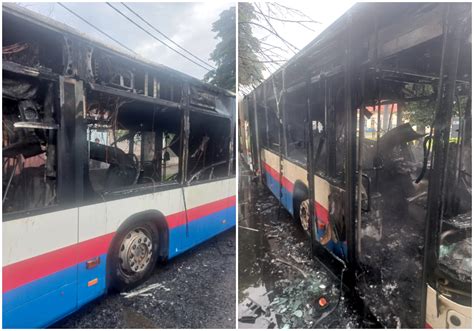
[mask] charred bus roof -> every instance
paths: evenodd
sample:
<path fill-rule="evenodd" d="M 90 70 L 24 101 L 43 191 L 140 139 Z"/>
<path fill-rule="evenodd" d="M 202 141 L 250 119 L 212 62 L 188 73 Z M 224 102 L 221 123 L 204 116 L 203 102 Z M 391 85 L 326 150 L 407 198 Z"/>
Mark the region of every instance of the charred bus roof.
<path fill-rule="evenodd" d="M 312 83 L 317 81 L 322 77 L 329 77 L 343 72 L 345 51 L 350 50 L 352 63 L 361 66 L 377 66 L 378 71 L 401 71 L 418 75 L 425 75 L 427 80 L 437 80 L 439 75 L 439 64 L 441 55 L 438 47 L 443 33 L 443 24 L 445 17 L 445 4 L 441 3 L 357 3 L 327 28 L 299 52 L 258 86 L 249 94 L 258 92 L 273 79 L 281 88 L 283 75 L 285 82 L 285 88 L 296 88 L 304 83 L 309 73 Z M 471 9 L 470 3 L 465 3 L 466 10 L 462 11 L 458 20 L 465 21 L 470 25 Z M 458 77 L 460 81 L 469 82 L 471 77 Z M 469 33 L 469 43 L 472 38 Z"/>
<path fill-rule="evenodd" d="M 235 97 L 235 93 L 212 85 L 186 74 L 166 66 L 152 62 L 98 41 L 64 24 L 13 4 L 3 4 L 3 46 L 27 47 L 26 51 L 3 54 L 3 69 L 45 79 L 56 79 L 60 75 L 75 77 L 87 82 L 91 89 L 101 91 L 104 86 L 113 87 L 118 95 L 155 103 L 168 107 L 180 108 L 181 98 L 188 90 L 190 108 L 227 117 L 233 117 L 234 107 L 231 102 Z"/>

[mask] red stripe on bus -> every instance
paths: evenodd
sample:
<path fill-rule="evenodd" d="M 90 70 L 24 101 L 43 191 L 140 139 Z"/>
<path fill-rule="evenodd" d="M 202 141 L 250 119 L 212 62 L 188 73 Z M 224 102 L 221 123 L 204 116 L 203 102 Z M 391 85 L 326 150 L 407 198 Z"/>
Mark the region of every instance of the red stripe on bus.
<path fill-rule="evenodd" d="M 77 244 L 78 254 L 78 260 L 77 258 L 78 263 L 82 262 L 103 254 L 107 253 L 110 245 L 115 235 L 115 232 L 81 242 Z"/>
<path fill-rule="evenodd" d="M 227 198 L 216 201 L 192 208 L 188 210 L 188 221 L 190 222 L 217 212 L 230 207 L 236 205 L 236 196 L 232 196 Z M 169 229 L 172 229 L 179 226 L 186 224 L 186 215 L 184 211 L 176 213 L 166 216 Z"/>
<path fill-rule="evenodd" d="M 425 323 L 425 328 L 430 329 L 432 329 L 432 327 L 429 323 Z"/>
<path fill-rule="evenodd" d="M 322 205 L 315 201 L 315 212 L 318 220 L 322 222 L 320 223 L 327 224 L 328 224 L 329 220 L 329 214 L 327 209 L 322 206 Z"/>
<path fill-rule="evenodd" d="M 37 256 L 3 267 L 3 284 L 2 293 L 6 292 L 33 281 L 70 267 L 96 256 L 106 253 L 113 237 L 114 233 L 105 235 L 88 240 Z"/>
<path fill-rule="evenodd" d="M 263 162 L 264 164 L 265 171 L 269 173 L 277 182 L 280 182 L 280 173 L 267 164 L 268 163 Z M 288 192 L 293 193 L 294 187 L 294 183 L 289 180 L 288 178 L 283 175 L 282 178 L 282 185 Z"/>
<path fill-rule="evenodd" d="M 225 209 L 236 205 L 236 196 L 232 196 L 227 198 L 206 204 L 198 207 L 192 208 L 188 210 L 188 221 L 190 222 L 209 215 Z"/>

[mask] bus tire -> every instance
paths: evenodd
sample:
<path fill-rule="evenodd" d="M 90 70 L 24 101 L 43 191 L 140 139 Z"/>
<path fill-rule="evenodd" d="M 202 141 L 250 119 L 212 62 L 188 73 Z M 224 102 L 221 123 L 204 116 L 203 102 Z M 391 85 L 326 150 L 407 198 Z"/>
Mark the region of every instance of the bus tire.
<path fill-rule="evenodd" d="M 309 208 L 310 204 L 309 202 L 307 188 L 302 183 L 298 182 L 295 186 L 293 202 L 293 217 L 302 228 L 307 235 L 311 234 L 308 226 L 310 219 L 307 213 L 307 220 L 302 220 L 302 216 L 306 216 L 306 214 L 302 214 L 302 211 L 308 213 L 309 213 Z"/>
<path fill-rule="evenodd" d="M 149 222 L 133 222 L 127 226 L 117 234 L 113 241 L 109 254 L 110 259 L 109 270 L 110 280 L 109 289 L 117 291 L 126 291 L 139 285 L 149 278 L 154 268 L 158 259 L 159 251 L 158 232 L 155 226 Z"/>
<path fill-rule="evenodd" d="M 298 210 L 299 216 L 298 216 L 300 224 L 304 231 L 309 235 L 310 235 L 311 224 L 310 213 L 310 203 L 309 199 L 306 199 L 300 203 L 299 206 Z"/>

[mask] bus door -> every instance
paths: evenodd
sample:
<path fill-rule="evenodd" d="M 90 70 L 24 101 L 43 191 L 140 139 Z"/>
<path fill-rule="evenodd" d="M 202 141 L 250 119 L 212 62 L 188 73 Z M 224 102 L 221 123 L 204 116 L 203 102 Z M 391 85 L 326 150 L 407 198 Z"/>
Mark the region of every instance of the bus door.
<path fill-rule="evenodd" d="M 3 178 L 8 181 L 3 200 L 3 326 L 7 328 L 44 327 L 75 310 L 77 306 L 78 210 L 75 205 L 82 181 L 80 170 L 77 166 L 78 158 L 74 146 L 79 137 L 75 127 L 75 118 L 82 115 L 82 83 L 71 79 L 60 77 L 59 82 L 44 83 L 45 95 L 29 101 L 27 109 L 23 108 L 24 102 L 13 100 L 9 107 L 4 108 L 4 126 L 16 124 L 16 130 L 9 133 L 24 131 L 18 138 L 30 138 L 28 150 L 8 145 L 8 141 L 15 140 L 13 136 L 4 141 L 3 157 L 8 159 Z M 27 110 L 38 117 L 33 120 L 22 117 Z M 44 139 L 47 149 L 41 149 L 39 139 Z M 27 81 L 23 83 L 40 86 L 40 82 Z M 8 118 L 10 113 L 14 116 L 11 124 Z M 14 118 L 23 118 L 24 121 L 15 122 Z M 59 98 L 59 107 L 54 103 Z M 22 116 L 14 115 L 19 110 Z M 81 177 L 80 183 L 75 181 Z"/>
<path fill-rule="evenodd" d="M 397 97 L 392 92 L 402 88 L 429 91 L 422 81 L 411 84 L 404 83 L 403 75 L 395 75 L 385 80 L 375 74 L 367 75 L 362 96 L 376 95 L 376 102 L 363 99 L 357 111 L 357 168 L 355 172 L 356 216 L 357 288 L 367 307 L 376 318 L 384 321 L 385 327 L 400 327 L 417 328 L 421 317 L 422 278 L 423 268 L 423 248 L 426 230 L 426 205 L 429 176 L 426 172 L 428 160 L 430 129 L 418 120 L 425 114 L 433 114 L 433 104 L 429 102 L 421 103 L 417 101 L 411 102 Z M 425 118 L 429 124 L 433 119 Z M 427 91 L 426 99 L 430 99 Z"/>
<path fill-rule="evenodd" d="M 232 123 L 231 118 L 195 112 L 191 112 L 189 117 L 190 121 L 189 147 L 186 184 L 183 189 L 187 220 L 187 246 L 191 247 L 235 225 L 235 177 L 228 174 L 232 171 L 228 164 L 231 160 L 230 148 L 232 133 Z"/>

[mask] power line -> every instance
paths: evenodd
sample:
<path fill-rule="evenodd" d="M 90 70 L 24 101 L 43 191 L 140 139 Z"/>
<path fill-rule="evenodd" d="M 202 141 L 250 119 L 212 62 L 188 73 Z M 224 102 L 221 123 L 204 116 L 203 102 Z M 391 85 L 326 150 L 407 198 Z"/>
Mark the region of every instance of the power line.
<path fill-rule="evenodd" d="M 59 1 L 58 4 L 70 13 L 84 22 L 98 31 L 112 40 L 124 48 L 136 55 L 138 55 L 137 53 L 125 45 L 108 34 L 99 28 L 82 17 L 61 3 Z"/>
<path fill-rule="evenodd" d="M 202 63 L 212 68 L 213 69 L 217 69 L 211 65 L 204 60 L 195 55 L 191 52 L 186 49 L 175 42 L 165 34 L 152 25 L 139 14 L 131 8 L 124 3 L 122 1 L 121 4 L 134 14 L 142 21 L 151 28 L 165 38 L 182 50 L 196 59 Z"/>
<path fill-rule="evenodd" d="M 209 72 L 209 68 L 207 68 L 200 64 L 183 54 L 168 45 L 154 35 L 149 32 L 135 22 L 125 14 L 123 13 L 118 9 L 113 6 L 108 2 L 105 3 L 109 6 L 130 22 L 139 28 L 150 36 L 164 45 L 190 61 L 199 66 Z"/>

